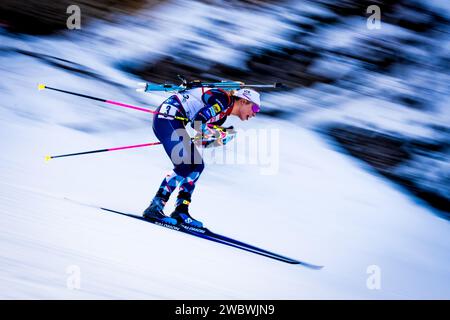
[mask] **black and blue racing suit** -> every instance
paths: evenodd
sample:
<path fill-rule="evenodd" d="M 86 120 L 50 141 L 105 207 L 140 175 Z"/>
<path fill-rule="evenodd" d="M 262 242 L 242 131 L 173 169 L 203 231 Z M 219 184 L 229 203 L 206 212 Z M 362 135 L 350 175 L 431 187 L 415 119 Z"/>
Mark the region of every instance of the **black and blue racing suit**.
<path fill-rule="evenodd" d="M 199 131 L 208 123 L 219 125 L 223 124 L 228 116 L 231 112 L 234 101 L 232 96 L 222 89 L 211 89 L 204 91 L 204 89 L 199 93 L 197 88 L 195 94 L 189 94 L 189 92 L 179 93 L 170 97 L 161 104 L 156 111 L 171 116 L 165 116 L 161 114 L 155 114 L 153 118 L 153 130 L 156 136 L 163 146 L 166 153 L 174 165 L 173 171 L 169 172 L 163 180 L 156 195 L 167 202 L 172 192 L 179 186 L 179 191 L 175 206 L 186 206 L 190 204 L 192 194 L 195 188 L 196 183 L 204 169 L 204 163 L 200 154 L 188 133 L 185 126 L 190 122 L 193 128 Z M 173 116 L 182 117 L 190 121 L 174 119 Z M 187 103 L 190 98 L 189 104 Z"/>

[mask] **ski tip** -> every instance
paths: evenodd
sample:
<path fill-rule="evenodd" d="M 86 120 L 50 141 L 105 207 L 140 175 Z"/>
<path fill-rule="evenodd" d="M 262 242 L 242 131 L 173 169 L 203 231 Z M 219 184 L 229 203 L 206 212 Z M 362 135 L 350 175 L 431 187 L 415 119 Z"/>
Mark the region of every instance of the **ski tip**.
<path fill-rule="evenodd" d="M 290 261 L 286 261 L 292 264 L 294 264 L 311 269 L 315 270 L 319 270 L 325 267 L 323 266 L 317 265 L 302 261 L 296 260 L 292 260 Z"/>
<path fill-rule="evenodd" d="M 324 266 L 321 266 L 313 265 L 309 267 L 315 270 L 320 270 L 324 268 Z"/>
<path fill-rule="evenodd" d="M 46 87 L 44 84 L 38 84 L 38 90 L 44 90 Z"/>
<path fill-rule="evenodd" d="M 46 155 L 45 158 L 45 162 L 48 163 L 52 158 L 52 156 L 48 155 Z"/>
<path fill-rule="evenodd" d="M 300 262 L 299 264 L 310 269 L 316 270 L 320 270 L 323 269 L 324 266 L 321 266 L 307 263 L 303 262 Z"/>

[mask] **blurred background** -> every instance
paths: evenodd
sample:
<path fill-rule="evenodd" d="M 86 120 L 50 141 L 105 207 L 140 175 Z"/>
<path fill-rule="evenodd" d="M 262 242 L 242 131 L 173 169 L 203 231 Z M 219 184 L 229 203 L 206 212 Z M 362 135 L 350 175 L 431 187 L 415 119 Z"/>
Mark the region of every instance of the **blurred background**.
<path fill-rule="evenodd" d="M 0 285 L 2 298 L 245 298 L 249 299 L 310 298 L 449 298 L 450 140 L 450 3 L 440 0 L 194 1 L 190 0 L 132 1 L 107 0 L 91 1 L 1 0 L 0 5 L 0 201 L 1 224 Z M 315 273 L 226 248 L 118 216 L 107 215 L 66 198 L 139 214 L 148 204 L 170 163 L 158 146 L 111 153 L 59 159 L 45 165 L 44 156 L 156 141 L 148 114 L 47 90 L 37 91 L 38 83 L 66 90 L 155 109 L 165 95 L 136 93 L 137 82 L 178 82 L 177 74 L 206 81 L 238 80 L 259 85 L 279 81 L 286 85 L 282 89 L 262 91 L 262 112 L 250 122 L 227 121 L 239 130 L 235 141 L 240 142 L 239 129 L 279 130 L 279 171 L 273 175 L 262 175 L 256 166 L 225 166 L 208 161 L 191 206 L 193 214 L 214 231 L 305 261 L 325 265 L 323 270 Z M 67 265 L 80 266 L 83 273 L 83 290 L 78 292 L 65 288 Z M 383 290 L 371 290 L 366 286 L 367 266 L 377 265 L 383 273 Z M 66 10 L 75 4 L 80 10 L 80 28 L 68 29 L 67 22 L 73 13 Z M 381 11 L 379 28 L 373 28 L 367 8 L 375 4 Z M 227 153 L 228 148 L 220 148 L 215 154 Z"/>
<path fill-rule="evenodd" d="M 252 83 L 283 82 L 287 88 L 264 94 L 264 115 L 308 127 L 319 132 L 341 151 L 361 160 L 372 169 L 403 187 L 441 212 L 448 218 L 450 193 L 449 129 L 450 43 L 449 31 L 450 7 L 445 1 L 405 0 L 390 1 L 330 0 L 306 1 L 113 1 L 25 1 L 3 0 L 0 5 L 0 52 L 3 83 L 0 87 L 3 96 L 11 94 L 5 82 L 15 68 L 7 62 L 10 56 L 19 55 L 74 75 L 82 81 L 98 81 L 128 90 L 127 83 L 119 83 L 110 73 L 122 73 L 140 80 L 177 83 L 176 74 L 183 74 L 189 78 L 205 80 L 234 79 Z M 69 16 L 65 9 L 75 3 L 81 10 L 81 30 L 69 30 L 65 24 Z M 369 5 L 378 5 L 381 11 L 381 29 L 371 29 L 367 27 Z"/>

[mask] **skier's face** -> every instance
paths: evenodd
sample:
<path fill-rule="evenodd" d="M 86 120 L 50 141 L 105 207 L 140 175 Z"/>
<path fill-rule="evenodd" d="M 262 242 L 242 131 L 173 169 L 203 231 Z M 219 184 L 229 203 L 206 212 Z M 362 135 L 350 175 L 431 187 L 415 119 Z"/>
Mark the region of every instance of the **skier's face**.
<path fill-rule="evenodd" d="M 237 102 L 239 107 L 239 113 L 238 115 L 241 120 L 244 121 L 248 120 L 253 117 L 256 116 L 255 108 L 253 107 L 253 103 L 247 100 L 243 99 L 239 99 Z"/>

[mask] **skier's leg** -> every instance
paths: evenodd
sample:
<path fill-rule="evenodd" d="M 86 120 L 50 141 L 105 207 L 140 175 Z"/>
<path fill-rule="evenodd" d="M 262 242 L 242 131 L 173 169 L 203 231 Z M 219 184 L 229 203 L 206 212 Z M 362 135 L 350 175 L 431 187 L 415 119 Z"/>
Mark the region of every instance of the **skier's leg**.
<path fill-rule="evenodd" d="M 176 202 L 176 207 L 174 211 L 170 216 L 176 219 L 180 222 L 186 223 L 196 227 L 203 227 L 203 223 L 198 220 L 193 218 L 189 213 L 189 206 L 191 202 L 192 194 L 195 188 L 195 184 L 199 177 L 201 172 L 195 171 L 181 182 L 179 191 Z"/>
<path fill-rule="evenodd" d="M 203 162 L 197 150 L 191 149 L 193 145 L 189 135 L 185 128 L 183 123 L 177 120 L 158 119 L 155 115 L 153 126 L 154 133 L 162 144 L 165 151 L 174 165 L 174 168 L 172 172 L 166 175 L 161 184 L 156 195 L 156 196 L 161 198 L 166 202 L 168 201 L 171 194 L 183 179 L 195 169 L 195 161 Z M 197 152 L 194 156 L 193 152 Z"/>
<path fill-rule="evenodd" d="M 166 176 L 161 183 L 161 184 L 155 196 L 156 197 L 158 197 L 162 199 L 166 202 L 169 200 L 170 196 L 183 179 L 184 178 L 180 176 L 173 171 L 170 171 Z"/>
<path fill-rule="evenodd" d="M 164 149 L 174 165 L 174 174 L 164 179 L 151 205 L 155 203 L 154 207 L 158 207 L 160 213 L 175 188 L 177 183 L 181 183 L 180 193 L 178 196 L 176 208 L 172 215 L 180 222 L 188 223 L 194 226 L 201 227 L 202 223 L 192 218 L 188 212 L 188 207 L 195 184 L 204 168 L 203 160 L 196 147 L 192 142 L 183 122 L 176 120 L 170 120 L 160 115 L 154 115 L 153 129 L 156 136 L 162 144 Z"/>
<path fill-rule="evenodd" d="M 203 227 L 203 223 L 200 221 L 193 218 L 189 213 L 188 209 L 191 202 L 191 198 L 197 182 L 204 168 L 204 163 L 194 145 L 192 143 L 189 147 L 193 155 L 192 164 L 184 164 L 179 166 L 175 169 L 178 174 L 184 178 L 180 183 L 179 191 L 176 202 L 176 207 L 171 216 L 181 222 L 197 227 Z"/>
<path fill-rule="evenodd" d="M 189 136 L 184 127 L 183 123 L 177 120 L 172 120 L 155 115 L 153 119 L 153 130 L 156 136 L 163 146 L 166 152 L 173 163 L 172 156 L 173 150 L 179 143 L 179 139 L 178 135 L 182 134 L 185 138 Z M 176 224 L 176 220 L 172 218 L 166 217 L 167 219 L 163 218 L 164 216 L 163 209 L 171 194 L 183 178 L 174 171 L 174 172 L 168 174 L 163 180 L 155 196 L 152 200 L 149 207 L 144 212 L 144 217 L 153 217 L 162 218 L 165 220 L 171 219 L 168 223 Z M 156 111 L 160 111 L 160 106 Z"/>
<path fill-rule="evenodd" d="M 166 204 L 171 194 L 177 186 L 183 179 L 174 172 L 169 172 L 163 180 L 156 194 L 152 200 L 148 208 L 144 212 L 144 217 L 154 217 L 163 219 L 166 223 L 176 224 L 176 221 L 170 219 L 164 215 L 163 211 Z"/>

